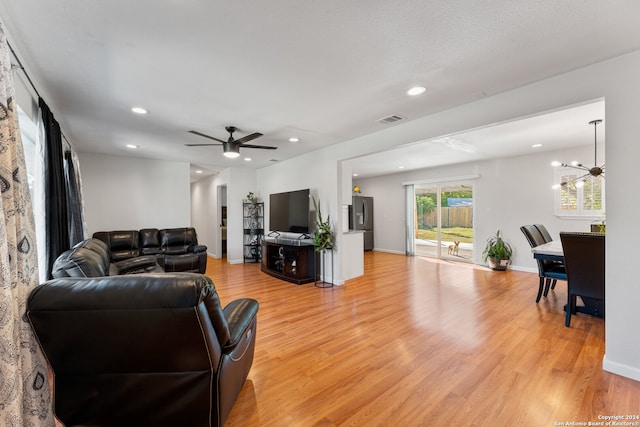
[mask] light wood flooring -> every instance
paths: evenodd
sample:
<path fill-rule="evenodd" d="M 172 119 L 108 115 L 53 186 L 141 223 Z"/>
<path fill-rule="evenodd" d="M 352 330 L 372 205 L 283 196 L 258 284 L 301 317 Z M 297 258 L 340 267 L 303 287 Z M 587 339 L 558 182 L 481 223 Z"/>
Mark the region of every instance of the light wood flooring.
<path fill-rule="evenodd" d="M 604 351 L 604 320 L 581 315 L 573 316 L 570 329 L 564 326 L 565 282 L 559 282 L 557 288 L 536 305 L 537 275 L 517 271 L 496 272 L 474 265 L 375 252 L 365 253 L 365 275 L 339 287 L 320 289 L 311 284 L 295 285 L 264 275 L 257 264 L 229 265 L 225 261 L 210 259 L 207 272 L 214 280 L 223 304 L 240 297 L 251 297 L 260 301 L 255 359 L 249 377 L 236 402 L 225 426 L 534 426 L 555 426 L 573 422 L 595 422 L 607 415 L 640 415 L 640 383 L 601 370 Z"/>

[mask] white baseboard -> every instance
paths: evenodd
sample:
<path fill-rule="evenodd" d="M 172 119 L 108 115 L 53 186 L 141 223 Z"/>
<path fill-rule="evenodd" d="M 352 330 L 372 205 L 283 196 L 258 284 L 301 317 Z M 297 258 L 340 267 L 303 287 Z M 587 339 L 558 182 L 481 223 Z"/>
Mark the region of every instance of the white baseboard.
<path fill-rule="evenodd" d="M 534 273 L 538 273 L 538 269 L 536 268 L 527 267 L 515 266 L 509 265 L 509 267 L 508 268 L 512 270 L 525 272 Z"/>
<path fill-rule="evenodd" d="M 628 378 L 632 379 L 636 381 L 640 381 L 640 368 L 634 367 L 613 361 L 609 360 L 605 353 L 602 366 L 605 371 L 613 373 Z"/>
<path fill-rule="evenodd" d="M 244 259 L 237 259 L 229 260 L 228 258 L 228 263 L 231 264 L 242 264 L 244 263 Z"/>
<path fill-rule="evenodd" d="M 389 253 L 396 254 L 405 255 L 406 253 L 402 251 L 392 250 L 385 249 L 381 248 L 374 248 L 373 251 Z"/>

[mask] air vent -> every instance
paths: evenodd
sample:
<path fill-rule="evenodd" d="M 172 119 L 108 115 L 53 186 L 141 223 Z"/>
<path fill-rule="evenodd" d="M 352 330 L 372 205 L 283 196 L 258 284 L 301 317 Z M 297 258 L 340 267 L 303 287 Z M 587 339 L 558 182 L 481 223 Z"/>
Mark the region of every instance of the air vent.
<path fill-rule="evenodd" d="M 383 124 L 388 124 L 396 122 L 404 119 L 405 118 L 399 115 L 395 114 L 377 120 L 378 123 Z"/>
<path fill-rule="evenodd" d="M 271 159 L 268 161 L 273 162 L 277 162 L 280 160 L 276 159 Z"/>

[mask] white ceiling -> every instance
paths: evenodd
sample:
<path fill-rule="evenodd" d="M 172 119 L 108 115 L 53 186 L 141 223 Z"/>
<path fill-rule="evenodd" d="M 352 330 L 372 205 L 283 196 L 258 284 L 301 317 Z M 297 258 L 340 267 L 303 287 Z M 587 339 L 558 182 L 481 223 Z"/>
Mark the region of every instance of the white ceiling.
<path fill-rule="evenodd" d="M 211 173 L 232 166 L 259 168 L 313 150 L 377 131 L 552 76 L 640 48 L 640 2 L 633 0 L 548 0 L 444 1 L 426 0 L 384 1 L 307 1 L 233 2 L 193 0 L 80 1 L 3 0 L 0 4 L 0 18 L 8 31 L 9 39 L 39 91 L 58 119 L 65 135 L 78 151 L 188 162 Z M 527 121 L 535 128 L 520 128 L 516 124 L 426 142 L 431 155 L 421 167 L 468 158 L 473 154 L 482 158 L 494 155 L 489 141 L 507 141 L 500 146 L 512 155 L 530 150 L 531 140 L 549 144 L 575 144 L 561 139 L 587 131 L 586 143 L 592 142 L 588 122 L 597 116 L 582 117 L 567 128 L 556 122 L 564 117 L 559 112 L 550 123 Z M 221 147 L 185 147 L 191 143 L 207 143 L 206 139 L 186 133 L 192 129 L 225 139 L 227 124 L 239 127 L 236 138 L 256 131 L 265 134 L 251 144 L 278 146 L 276 151 L 243 148 L 239 159 L 223 158 Z M 390 173 L 389 154 L 384 164 L 372 156 L 362 163 L 368 174 Z M 376 121 L 393 113 L 405 117 L 405 121 L 383 126 Z M 409 98 L 404 91 L 415 84 L 427 87 L 426 94 Z M 417 143 L 398 152 L 417 161 Z M 129 112 L 132 106 L 144 106 L 150 113 L 142 117 Z M 138 144 L 139 150 L 125 149 L 126 144 Z M 302 139 L 297 143 L 287 142 L 292 135 Z"/>
<path fill-rule="evenodd" d="M 585 145 L 593 145 L 597 133 L 597 143 L 599 148 L 603 147 L 605 142 L 605 121 L 597 125 L 597 130 L 589 123 L 593 120 L 604 119 L 605 102 L 601 100 L 595 102 L 546 113 L 506 123 L 497 124 L 456 134 L 418 142 L 398 147 L 393 150 L 360 157 L 351 161 L 353 171 L 360 178 L 444 165 L 498 158 L 504 158 L 555 150 Z M 586 165 L 592 165 L 593 159 L 578 159 Z M 571 161 L 575 159 L 556 159 L 562 161 Z"/>

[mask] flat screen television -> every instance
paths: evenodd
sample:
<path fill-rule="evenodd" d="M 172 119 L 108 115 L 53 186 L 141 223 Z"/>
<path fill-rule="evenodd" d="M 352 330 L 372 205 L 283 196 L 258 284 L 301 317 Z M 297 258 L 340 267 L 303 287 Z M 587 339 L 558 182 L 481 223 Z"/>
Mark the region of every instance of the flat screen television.
<path fill-rule="evenodd" d="M 287 192 L 270 194 L 269 215 L 269 230 L 279 232 L 303 233 L 305 234 L 309 233 L 310 219 L 310 211 L 309 207 L 310 191 L 309 189 L 300 190 Z"/>

